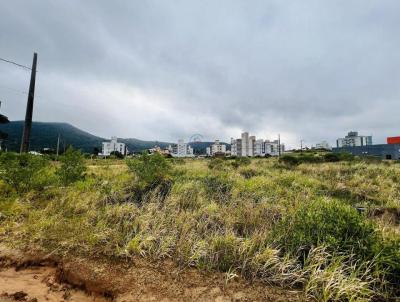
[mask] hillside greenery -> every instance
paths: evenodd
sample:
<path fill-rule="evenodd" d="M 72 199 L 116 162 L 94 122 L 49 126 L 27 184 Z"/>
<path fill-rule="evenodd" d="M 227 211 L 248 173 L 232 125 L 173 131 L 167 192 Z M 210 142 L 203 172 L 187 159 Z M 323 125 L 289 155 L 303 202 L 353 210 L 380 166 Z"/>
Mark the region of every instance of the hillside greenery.
<path fill-rule="evenodd" d="M 69 124 L 65 123 L 33 122 L 31 136 L 30 150 L 39 151 L 46 148 L 56 149 L 58 136 L 60 134 L 60 149 L 62 153 L 65 150 L 70 146 L 87 153 L 93 153 L 95 148 L 101 151 L 102 142 L 109 140 L 111 138 L 102 138 L 81 130 Z M 19 151 L 23 128 L 24 121 L 14 121 L 0 126 L 0 130 L 8 135 L 7 139 L 4 143 L 8 150 L 13 151 Z M 163 147 L 169 146 L 167 142 L 147 141 L 131 138 L 121 139 L 118 140 L 125 143 L 130 151 L 137 152 L 154 147 L 156 145 Z"/>
<path fill-rule="evenodd" d="M 96 136 L 75 127 L 67 123 L 33 122 L 32 127 L 30 150 L 36 151 L 40 151 L 45 148 L 56 149 L 58 136 L 60 135 L 60 152 L 63 152 L 70 146 L 80 150 L 86 153 L 97 153 L 101 151 L 102 146 L 102 142 L 110 140 L 110 138 L 104 138 Z M 14 121 L 7 124 L 0 124 L 0 139 L 4 138 L 3 147 L 5 147 L 10 151 L 19 151 L 24 121 Z M 146 141 L 134 138 L 118 138 L 118 141 L 125 143 L 130 152 L 140 153 L 145 150 L 158 146 L 162 148 L 167 147 L 172 143 L 156 141 Z M 206 154 L 206 149 L 214 142 L 190 142 L 195 154 Z M 230 145 L 225 143 L 221 143 L 226 145 L 229 151 Z"/>
<path fill-rule="evenodd" d="M 104 257 L 123 260 L 144 257 L 154 261 L 170 258 L 178 265 L 225 272 L 228 280 L 236 275 L 287 288 L 303 289 L 305 299 L 321 301 L 395 301 L 400 295 L 400 165 L 396 162 L 371 162 L 345 158 L 312 162 L 295 162 L 273 159 L 198 159 L 176 160 L 146 154 L 127 160 L 84 160 L 75 153 L 57 162 L 28 155 L 0 154 L 0 240 L 14 246 L 27 248 L 34 246 L 55 254 Z M 60 171 L 67 162 L 73 165 L 78 161 L 80 176 L 63 183 Z M 30 176 L 9 180 L 11 171 L 29 172 Z M 44 174 L 46 182 L 41 182 Z"/>

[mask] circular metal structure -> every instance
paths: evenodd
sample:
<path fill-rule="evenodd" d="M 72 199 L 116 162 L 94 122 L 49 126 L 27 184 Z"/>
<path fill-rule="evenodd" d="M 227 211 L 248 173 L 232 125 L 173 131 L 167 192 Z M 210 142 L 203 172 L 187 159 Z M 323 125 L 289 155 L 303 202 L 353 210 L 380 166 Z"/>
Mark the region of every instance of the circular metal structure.
<path fill-rule="evenodd" d="M 194 134 L 190 137 L 189 142 L 196 143 L 202 142 L 203 138 L 204 137 L 200 134 Z"/>

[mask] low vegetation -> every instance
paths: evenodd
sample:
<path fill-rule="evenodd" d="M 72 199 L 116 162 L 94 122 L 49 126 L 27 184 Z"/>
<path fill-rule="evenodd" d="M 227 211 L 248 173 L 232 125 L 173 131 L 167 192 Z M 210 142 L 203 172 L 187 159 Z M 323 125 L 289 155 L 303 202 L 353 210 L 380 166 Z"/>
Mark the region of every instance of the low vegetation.
<path fill-rule="evenodd" d="M 0 240 L 19 247 L 38 246 L 53 253 L 120 258 L 147 257 L 153 259 L 171 258 L 179 265 L 226 272 L 228 276 L 238 275 L 289 288 L 303 289 L 306 298 L 321 301 L 348 301 L 395 300 L 400 294 L 400 165 L 394 162 L 377 162 L 361 161 L 345 155 L 323 154 L 285 156 L 280 159 L 192 159 L 176 161 L 157 155 L 144 154 L 128 160 L 84 160 L 78 152 L 71 150 L 57 163 L 43 157 L 5 153 L 0 155 Z"/>

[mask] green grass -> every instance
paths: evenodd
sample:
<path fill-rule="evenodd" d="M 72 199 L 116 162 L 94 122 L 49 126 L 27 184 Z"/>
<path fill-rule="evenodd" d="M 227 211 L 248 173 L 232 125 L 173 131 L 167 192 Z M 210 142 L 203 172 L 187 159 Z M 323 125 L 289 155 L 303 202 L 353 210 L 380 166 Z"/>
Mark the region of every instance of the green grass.
<path fill-rule="evenodd" d="M 288 167 L 274 159 L 254 159 L 250 161 L 219 160 L 215 161 L 190 159 L 180 162 L 145 158 L 133 162 L 98 160 L 87 161 L 86 178 L 62 187 L 56 182 L 40 190 L 17 191 L 4 182 L 0 182 L 0 239 L 21 247 L 37 246 L 60 254 L 99 255 L 112 258 L 143 257 L 154 259 L 170 258 L 180 265 L 197 267 L 204 270 L 217 270 L 290 288 L 303 288 L 306 296 L 321 301 L 368 301 L 375 297 L 393 298 L 399 295 L 400 269 L 400 233 L 398 221 L 389 222 L 384 217 L 369 215 L 375 209 L 400 209 L 400 165 L 394 163 L 357 161 L 324 163 L 304 163 Z M 355 207 L 365 207 L 366 211 L 359 213 Z"/>

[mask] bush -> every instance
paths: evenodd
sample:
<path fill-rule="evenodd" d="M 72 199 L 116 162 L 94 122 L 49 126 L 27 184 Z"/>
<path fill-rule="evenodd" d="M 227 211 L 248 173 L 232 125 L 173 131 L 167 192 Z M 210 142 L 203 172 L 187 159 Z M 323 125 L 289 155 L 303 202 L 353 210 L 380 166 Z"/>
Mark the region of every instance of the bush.
<path fill-rule="evenodd" d="M 304 204 L 295 212 L 294 216 L 287 216 L 280 224 L 278 228 L 282 235 L 279 243 L 290 253 L 295 253 L 300 250 L 302 251 L 301 256 L 306 256 L 309 250 L 313 247 L 324 245 L 332 252 L 340 252 L 353 253 L 363 259 L 370 258 L 373 252 L 374 243 L 377 239 L 373 224 L 364 217 L 358 213 L 356 209 L 339 201 L 320 199 L 312 202 L 308 204 Z"/>
<path fill-rule="evenodd" d="M 123 159 L 124 157 L 124 156 L 121 152 L 117 151 L 113 151 L 110 153 L 110 157 L 112 158 L 119 159 Z"/>
<path fill-rule="evenodd" d="M 246 157 L 236 157 L 232 163 L 231 163 L 234 168 L 238 168 L 242 166 L 247 166 L 251 164 L 251 162 L 250 158 Z"/>
<path fill-rule="evenodd" d="M 286 165 L 291 166 L 295 166 L 300 164 L 299 158 L 291 155 L 285 155 L 279 158 L 279 162 L 280 162 Z"/>
<path fill-rule="evenodd" d="M 158 153 L 150 154 L 143 152 L 142 154 L 132 159 L 127 161 L 127 165 L 130 172 L 134 173 L 138 179 L 133 191 L 138 202 L 142 202 L 144 195 L 158 188 L 158 192 L 161 198 L 164 199 L 170 191 L 172 186 L 171 171 L 171 165 L 163 156 Z"/>
<path fill-rule="evenodd" d="M 339 157 L 341 161 L 354 161 L 355 158 L 353 154 L 346 152 L 340 152 L 342 153 L 338 153 Z"/>
<path fill-rule="evenodd" d="M 311 249 L 324 246 L 328 252 L 338 255 L 346 255 L 346 257 L 353 257 L 354 262 L 358 265 L 362 265 L 367 261 L 371 261 L 371 267 L 372 273 L 376 278 L 386 284 L 388 292 L 400 288 L 400 240 L 397 238 L 386 238 L 376 229 L 374 224 L 362 215 L 358 213 L 356 209 L 337 200 L 325 200 L 324 199 L 314 201 L 307 205 L 303 205 L 295 212 L 294 216 L 288 216 L 280 222 L 275 233 L 278 242 L 283 249 L 293 255 L 297 255 L 302 263 L 306 262 Z"/>
<path fill-rule="evenodd" d="M 50 179 L 49 177 L 45 177 L 49 174 L 49 162 L 46 157 L 38 155 L 34 155 L 26 153 L 20 154 L 8 152 L 0 154 L 0 179 L 13 188 L 18 192 L 25 192 L 34 189 L 40 189 L 47 185 Z"/>
<path fill-rule="evenodd" d="M 161 155 L 157 153 L 150 155 L 144 152 L 142 154 L 132 159 L 127 161 L 128 168 L 130 172 L 134 173 L 138 177 L 139 183 L 143 186 L 156 185 L 166 179 L 170 177 L 170 171 L 171 167 L 168 161 Z"/>
<path fill-rule="evenodd" d="M 341 160 L 340 155 L 341 154 L 335 153 L 327 153 L 325 154 L 324 155 L 324 161 L 327 162 L 337 162 Z"/>
<path fill-rule="evenodd" d="M 84 179 L 86 169 L 85 160 L 83 154 L 78 150 L 76 150 L 71 147 L 69 147 L 65 153 L 58 160 L 62 163 L 56 172 L 60 180 L 63 185 L 67 185 L 80 180 Z"/>
<path fill-rule="evenodd" d="M 312 153 L 308 154 L 309 153 L 302 153 L 304 154 L 300 154 L 300 156 L 298 158 L 300 163 L 318 163 L 323 162 L 323 158 L 316 154 Z"/>

